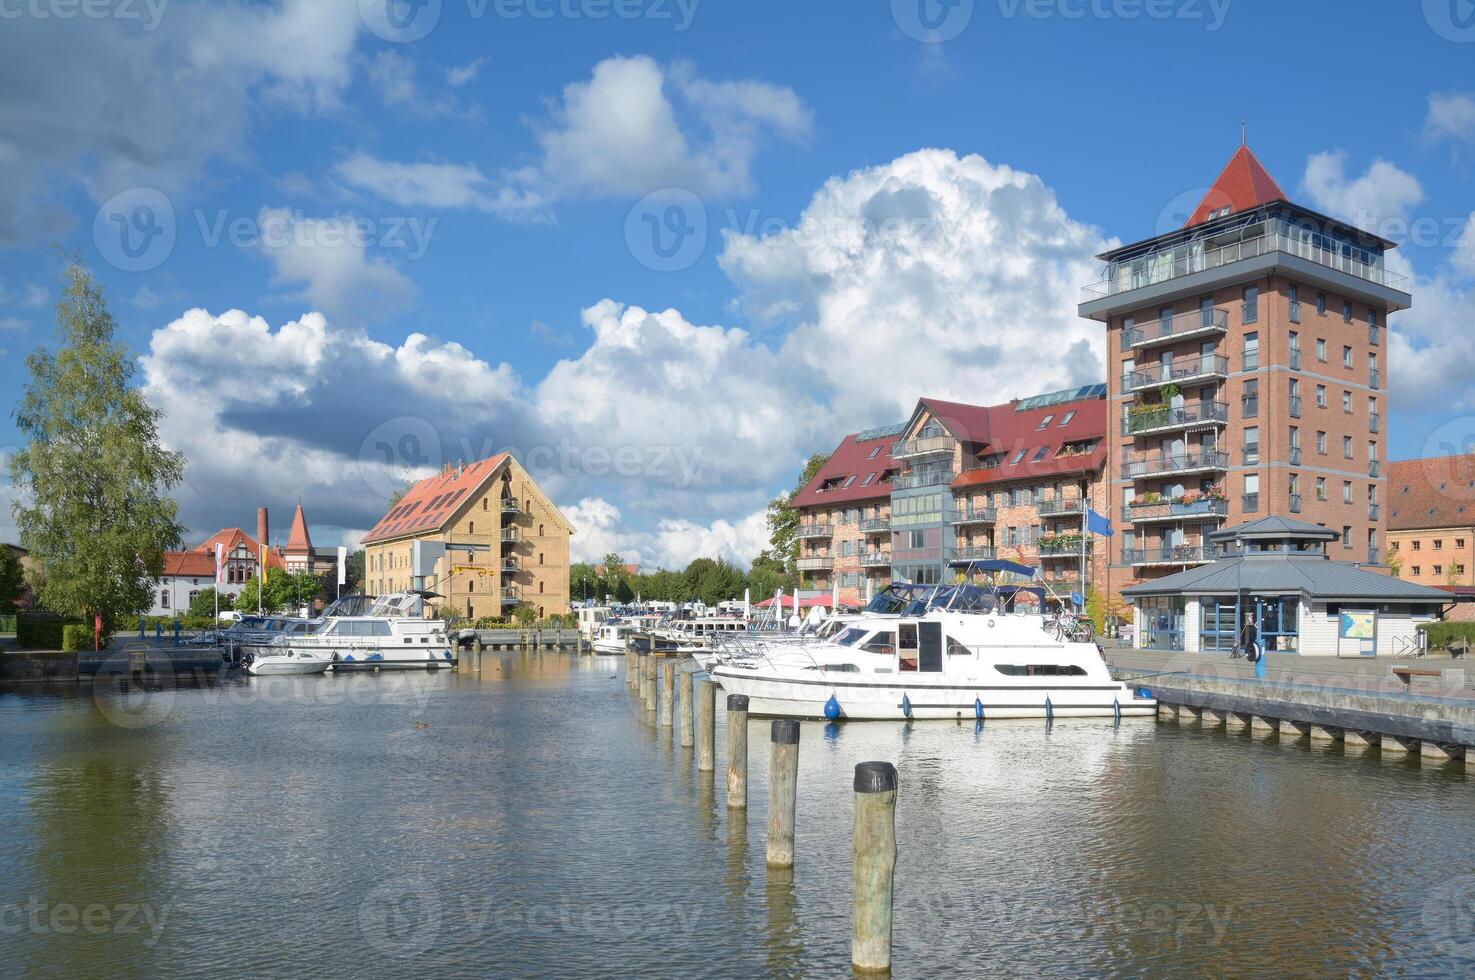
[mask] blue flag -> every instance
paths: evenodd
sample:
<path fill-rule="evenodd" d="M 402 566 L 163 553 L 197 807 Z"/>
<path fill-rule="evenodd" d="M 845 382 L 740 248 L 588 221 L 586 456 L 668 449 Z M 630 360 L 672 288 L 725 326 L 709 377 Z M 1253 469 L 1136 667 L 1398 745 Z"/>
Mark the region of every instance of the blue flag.
<path fill-rule="evenodd" d="M 1086 526 L 1089 533 L 1108 537 L 1114 534 L 1113 530 L 1107 518 L 1088 508 L 1086 515 Z"/>

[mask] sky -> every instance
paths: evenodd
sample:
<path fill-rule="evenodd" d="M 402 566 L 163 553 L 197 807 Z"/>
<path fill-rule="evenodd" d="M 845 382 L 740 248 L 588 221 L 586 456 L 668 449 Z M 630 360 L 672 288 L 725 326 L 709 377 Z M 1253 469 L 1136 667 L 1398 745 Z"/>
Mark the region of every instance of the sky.
<path fill-rule="evenodd" d="M 300 498 L 317 544 L 356 543 L 407 476 L 512 449 L 574 522 L 573 555 L 677 567 L 702 554 L 745 563 L 765 545 L 764 504 L 847 432 L 903 420 L 921 395 L 985 404 L 1104 379 L 1102 330 L 1075 315 L 1081 285 L 1100 277 L 1099 250 L 1179 226 L 1245 134 L 1250 146 L 1291 198 L 1399 241 L 1390 265 L 1411 276 L 1415 307 L 1390 318 L 1390 457 L 1399 459 L 1475 448 L 1475 5 L 1469 0 L 809 0 L 199 0 L 0 0 L 0 401 L 12 405 L 25 382 L 25 354 L 51 341 L 61 270 L 77 253 L 102 283 L 166 443 L 189 461 L 178 501 L 193 544 L 221 526 L 253 526 L 256 506 L 271 507 L 280 532 Z M 9 412 L 0 421 L 0 453 L 21 442 Z M 16 537 L 5 506 L 0 541 Z"/>

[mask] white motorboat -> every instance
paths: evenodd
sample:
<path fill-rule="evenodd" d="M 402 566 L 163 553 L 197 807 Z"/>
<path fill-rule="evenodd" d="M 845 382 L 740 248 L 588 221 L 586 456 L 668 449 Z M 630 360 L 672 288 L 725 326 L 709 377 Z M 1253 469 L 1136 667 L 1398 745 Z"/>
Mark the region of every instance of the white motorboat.
<path fill-rule="evenodd" d="M 326 656 L 334 673 L 355 670 L 403 669 L 435 669 L 457 666 L 455 647 L 449 640 L 444 620 L 425 619 L 426 595 L 409 591 L 379 597 L 364 615 L 325 616 L 321 624 L 311 633 L 279 637 L 273 644 L 272 653 L 293 652 L 297 655 Z"/>
<path fill-rule="evenodd" d="M 634 624 L 621 621 L 607 620 L 599 625 L 591 643 L 594 653 L 605 655 L 626 653 L 628 637 L 636 630 Z"/>
<path fill-rule="evenodd" d="M 333 662 L 331 655 L 318 651 L 300 651 L 292 649 L 282 648 L 251 657 L 245 664 L 245 671 L 251 675 L 303 675 L 324 673 Z"/>
<path fill-rule="evenodd" d="M 1001 605 L 990 611 L 935 608 L 917 614 L 857 621 L 833 639 L 775 646 L 762 656 L 732 659 L 712 666 L 708 673 L 730 694 L 748 695 L 750 713 L 770 716 L 865 720 L 1127 716 L 1156 714 L 1156 701 L 1113 679 L 1099 648 L 1094 643 L 1057 640 L 1051 621 L 1036 612 L 1007 612 Z"/>

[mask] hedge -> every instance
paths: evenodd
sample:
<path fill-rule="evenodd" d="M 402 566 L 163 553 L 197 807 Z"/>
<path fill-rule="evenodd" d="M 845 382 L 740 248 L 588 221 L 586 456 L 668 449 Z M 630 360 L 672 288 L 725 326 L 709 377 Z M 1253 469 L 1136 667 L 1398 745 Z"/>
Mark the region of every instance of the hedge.
<path fill-rule="evenodd" d="M 1456 644 L 1475 645 L 1475 622 L 1438 622 L 1429 624 L 1423 624 L 1418 627 L 1425 635 L 1428 650 L 1447 649 Z"/>
<path fill-rule="evenodd" d="M 50 613 L 40 612 L 26 612 L 18 615 L 16 629 L 16 644 L 18 648 L 36 650 L 63 650 L 64 630 L 66 626 L 83 626 L 80 619 L 67 619 Z M 88 628 L 89 644 L 91 632 Z"/>
<path fill-rule="evenodd" d="M 93 640 L 92 630 L 78 624 L 65 624 L 62 628 L 62 639 L 61 648 L 64 652 L 73 653 L 91 649 Z"/>

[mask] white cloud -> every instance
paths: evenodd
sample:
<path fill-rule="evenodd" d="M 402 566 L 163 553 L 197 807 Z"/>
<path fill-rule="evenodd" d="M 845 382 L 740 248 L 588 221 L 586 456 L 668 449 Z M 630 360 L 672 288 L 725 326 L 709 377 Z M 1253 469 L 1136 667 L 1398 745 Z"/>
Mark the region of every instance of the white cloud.
<path fill-rule="evenodd" d="M 151 309 L 157 307 L 160 302 L 160 298 L 146 285 L 142 285 L 132 299 L 133 305 L 140 309 Z"/>
<path fill-rule="evenodd" d="M 1107 244 L 1095 230 L 1071 219 L 1038 177 L 970 155 L 961 158 L 949 150 L 921 150 L 882 165 L 831 179 L 816 193 L 793 227 L 761 237 L 728 230 L 719 263 L 743 292 L 744 306 L 757 317 L 799 321 L 780 351 L 782 362 L 802 369 L 810 388 L 825 382 L 836 387 L 831 409 L 848 429 L 887 423 L 906 416 L 921 394 L 982 404 L 1103 379 L 1100 327 L 1076 316 L 1079 285 L 1092 279 L 1100 266 L 1092 256 Z M 881 383 L 878 372 L 902 364 Z"/>
<path fill-rule="evenodd" d="M 19 318 L 11 316 L 0 317 L 0 331 L 19 332 L 26 330 L 29 327 L 27 322 Z"/>
<path fill-rule="evenodd" d="M 464 107 L 455 94 L 439 86 L 425 87 L 419 84 L 417 63 L 411 58 L 394 51 L 380 51 L 368 61 L 367 75 L 370 82 L 377 90 L 384 105 L 404 115 L 422 118 L 453 116 L 475 117 L 479 114 L 475 107 Z"/>
<path fill-rule="evenodd" d="M 125 188 L 144 186 L 171 192 L 194 180 L 209 159 L 223 153 L 242 154 L 255 115 L 265 103 L 309 113 L 336 110 L 350 75 L 349 56 L 362 25 L 355 5 L 286 0 L 274 4 L 173 4 L 152 30 L 125 30 L 113 19 L 30 17 L 7 19 L 0 35 L 0 59 L 11 82 L 0 108 L 0 155 L 7 177 L 0 185 L 0 241 L 26 241 L 54 234 L 72 221 L 52 197 L 70 181 L 80 181 L 98 202 Z"/>
<path fill-rule="evenodd" d="M 1323 152 L 1310 156 L 1302 182 L 1302 189 L 1310 203 L 1325 212 L 1366 230 L 1377 233 L 1405 227 L 1410 209 L 1424 199 L 1423 190 L 1416 178 L 1383 159 L 1375 160 L 1361 176 L 1350 178 L 1345 173 L 1346 157 L 1342 152 Z"/>
<path fill-rule="evenodd" d="M 444 209 L 460 208 L 482 210 L 516 217 L 537 209 L 537 202 L 518 197 L 514 188 L 496 186 L 472 164 L 429 163 L 403 163 L 381 160 L 364 153 L 358 153 L 339 163 L 334 169 L 335 175 L 349 184 L 402 207 Z"/>
<path fill-rule="evenodd" d="M 36 283 L 27 283 L 22 296 L 18 301 L 18 305 L 25 307 L 40 307 L 45 305 L 49 298 L 49 293 L 46 288 Z"/>
<path fill-rule="evenodd" d="M 529 325 L 529 333 L 540 342 L 547 346 L 560 348 L 573 347 L 575 342 L 570 336 L 562 333 L 540 320 L 533 320 Z"/>
<path fill-rule="evenodd" d="M 273 285 L 302 284 L 301 291 L 292 295 L 336 317 L 358 322 L 395 313 L 409 306 L 417 292 L 411 281 L 384 258 L 369 255 L 352 216 L 309 218 L 281 209 L 264 208 L 257 217 L 261 233 L 258 249 L 274 266 Z"/>
<path fill-rule="evenodd" d="M 722 558 L 745 567 L 768 543 L 765 511 L 753 512 L 735 523 L 719 519 L 707 525 L 672 519 L 659 521 L 654 530 L 629 529 L 623 526 L 620 509 L 603 498 L 593 497 L 560 507 L 577 529 L 571 541 L 572 561 L 598 563 L 608 554 L 617 553 L 627 562 L 650 568 L 682 569 L 697 557 Z"/>
<path fill-rule="evenodd" d="M 455 66 L 446 69 L 446 82 L 453 87 L 461 87 L 474 80 L 483 66 L 487 63 L 488 58 L 482 57 L 473 60 L 463 65 Z"/>
<path fill-rule="evenodd" d="M 1467 218 L 1450 260 L 1451 265 L 1458 273 L 1470 278 L 1475 278 L 1475 213 L 1471 213 Z"/>
<path fill-rule="evenodd" d="M 1429 98 L 1429 105 L 1424 127 L 1425 138 L 1433 142 L 1448 140 L 1475 144 L 1475 93 L 1453 92 L 1432 94 Z"/>

